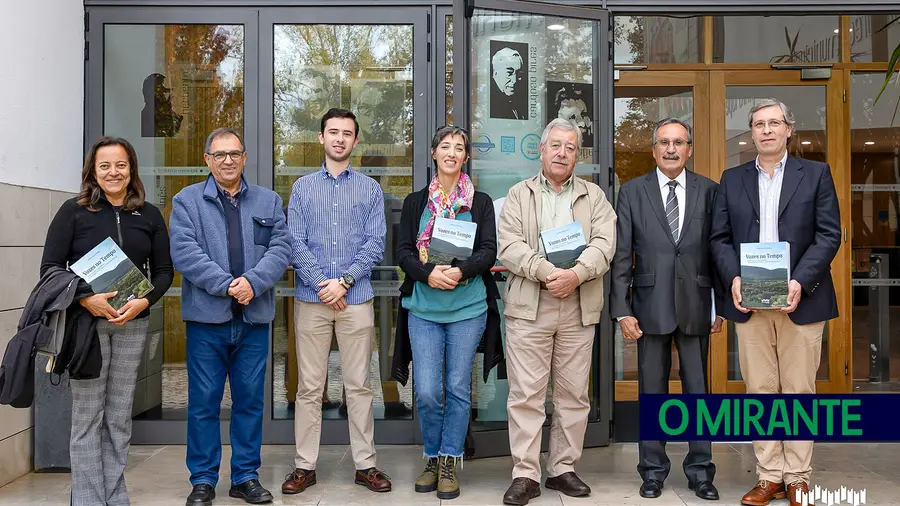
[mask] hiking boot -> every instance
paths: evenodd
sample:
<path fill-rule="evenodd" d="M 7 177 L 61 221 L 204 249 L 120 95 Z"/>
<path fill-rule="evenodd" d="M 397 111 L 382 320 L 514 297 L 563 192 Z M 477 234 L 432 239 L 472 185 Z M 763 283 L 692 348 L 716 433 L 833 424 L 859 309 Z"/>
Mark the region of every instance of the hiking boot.
<path fill-rule="evenodd" d="M 437 496 L 440 499 L 456 499 L 460 494 L 459 484 L 456 472 L 456 457 L 440 456 L 440 467 Z"/>
<path fill-rule="evenodd" d="M 437 491 L 438 477 L 438 458 L 428 458 L 424 470 L 415 482 L 415 491 L 421 493 L 427 493 Z"/>

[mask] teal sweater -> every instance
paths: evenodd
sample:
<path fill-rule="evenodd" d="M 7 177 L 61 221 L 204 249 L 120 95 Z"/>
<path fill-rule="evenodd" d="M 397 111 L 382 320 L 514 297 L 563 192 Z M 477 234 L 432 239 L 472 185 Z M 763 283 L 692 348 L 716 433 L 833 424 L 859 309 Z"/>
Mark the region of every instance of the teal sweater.
<path fill-rule="evenodd" d="M 473 318 L 487 311 L 486 288 L 481 275 L 469 279 L 467 284 L 461 284 L 450 290 L 444 290 L 432 288 L 426 283 L 416 282 L 411 296 L 402 297 L 401 303 L 409 312 L 419 318 L 436 323 L 453 323 Z M 419 225 L 419 235 L 432 215 L 431 211 L 426 207 L 421 217 Z M 472 222 L 471 212 L 457 214 L 456 220 Z"/>

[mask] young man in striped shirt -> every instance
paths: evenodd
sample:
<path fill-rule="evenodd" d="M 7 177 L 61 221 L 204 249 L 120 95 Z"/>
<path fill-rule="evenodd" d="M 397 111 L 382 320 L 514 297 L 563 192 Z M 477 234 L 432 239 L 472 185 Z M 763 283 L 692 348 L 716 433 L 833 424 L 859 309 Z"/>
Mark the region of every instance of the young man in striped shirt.
<path fill-rule="evenodd" d="M 295 408 L 295 431 L 296 447 L 295 468 L 282 485 L 283 494 L 297 494 L 316 483 L 316 468 L 322 423 L 321 400 L 325 386 L 329 352 L 333 335 L 337 336 L 347 402 L 352 455 L 356 467 L 355 482 L 377 492 L 391 491 L 390 477 L 375 467 L 373 396 L 369 381 L 374 325 L 373 291 L 370 280 L 372 268 L 383 259 L 386 229 L 383 193 L 379 183 L 351 168 L 350 154 L 358 142 L 359 126 L 353 113 L 343 109 L 331 109 L 322 118 L 319 139 L 324 148 L 325 160 L 321 170 L 298 179 L 293 186 L 288 209 L 288 223 L 292 238 L 291 263 L 295 269 L 296 283 L 294 320 L 299 373 L 299 382 Z"/>

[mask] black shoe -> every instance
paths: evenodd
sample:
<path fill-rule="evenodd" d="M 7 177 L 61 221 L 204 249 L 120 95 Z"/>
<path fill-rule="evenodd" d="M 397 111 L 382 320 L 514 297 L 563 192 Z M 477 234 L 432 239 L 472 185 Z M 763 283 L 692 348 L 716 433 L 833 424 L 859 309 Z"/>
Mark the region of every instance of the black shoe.
<path fill-rule="evenodd" d="M 514 479 L 511 485 L 503 496 L 503 503 L 507 505 L 523 506 L 528 504 L 530 500 L 539 497 L 541 493 L 540 483 L 528 478 L 520 477 Z"/>
<path fill-rule="evenodd" d="M 661 496 L 663 485 L 662 483 L 656 480 L 651 479 L 643 482 L 642 486 L 640 488 L 640 495 L 645 498 L 657 498 Z"/>
<path fill-rule="evenodd" d="M 573 497 L 581 497 L 589 495 L 591 491 L 590 487 L 586 484 L 573 472 L 568 472 L 559 476 L 547 478 L 544 486 L 549 489 L 558 491 L 566 495 Z"/>
<path fill-rule="evenodd" d="M 203 484 L 194 485 L 192 491 L 186 501 L 186 506 L 212 506 L 212 502 L 215 497 L 215 490 L 211 485 L 203 483 Z"/>
<path fill-rule="evenodd" d="M 696 484 L 689 483 L 689 489 L 695 491 L 696 496 L 702 499 L 709 500 L 719 500 L 719 495 L 716 488 L 711 481 L 702 481 Z"/>
<path fill-rule="evenodd" d="M 267 490 L 255 479 L 251 479 L 239 485 L 232 486 L 229 492 L 230 497 L 243 499 L 246 502 L 252 504 L 261 504 L 273 501 L 273 495 Z"/>

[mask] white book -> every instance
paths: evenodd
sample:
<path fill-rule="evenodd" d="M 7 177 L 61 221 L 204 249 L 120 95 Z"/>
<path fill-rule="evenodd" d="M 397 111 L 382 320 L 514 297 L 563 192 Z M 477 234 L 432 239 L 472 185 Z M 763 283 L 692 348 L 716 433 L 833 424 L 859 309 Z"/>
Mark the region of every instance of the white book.
<path fill-rule="evenodd" d="M 559 268 L 566 269 L 573 267 L 576 263 L 579 256 L 586 246 L 585 238 L 580 221 L 576 221 L 567 225 L 548 230 L 541 232 L 540 237 L 543 245 L 546 259 Z"/>
<path fill-rule="evenodd" d="M 430 245 L 428 249 L 428 262 L 440 265 L 451 265 L 454 260 L 460 261 L 468 259 L 473 254 L 477 224 L 473 222 L 436 217 L 434 225 Z"/>

